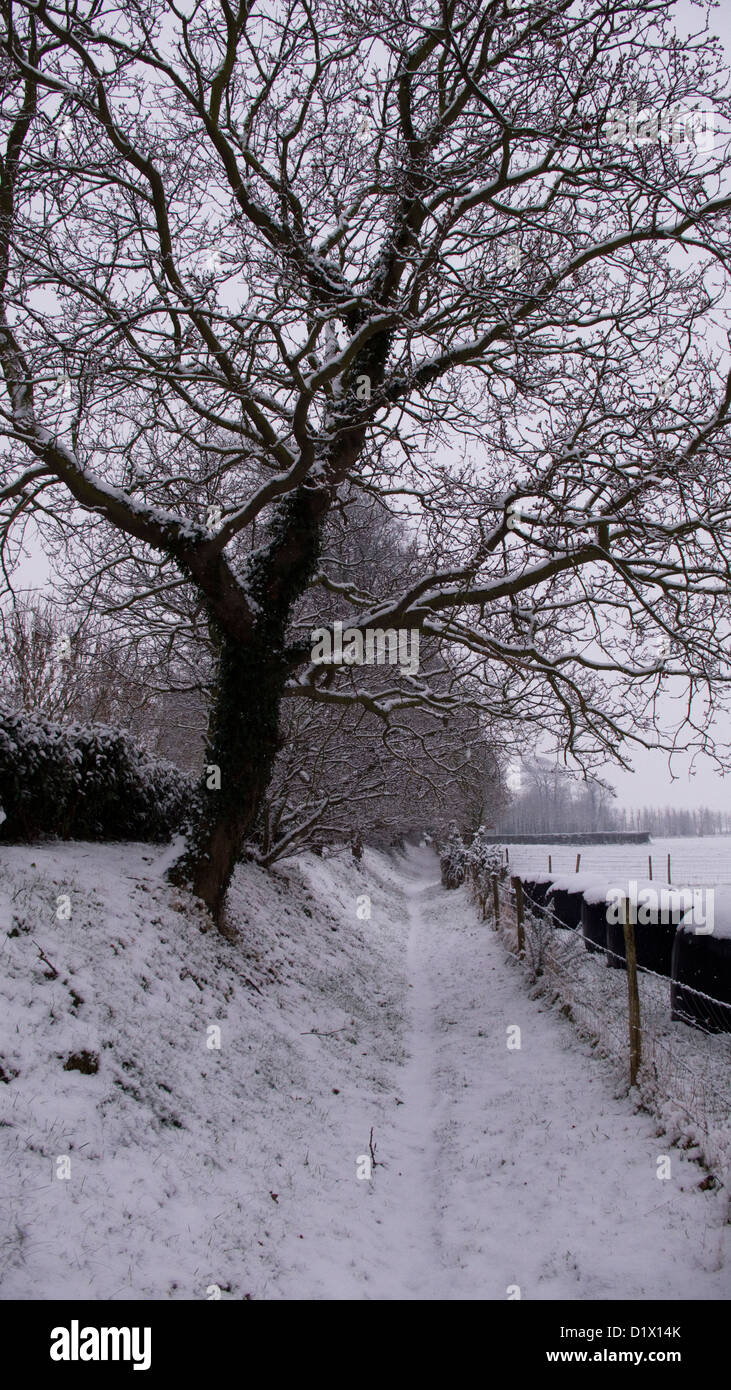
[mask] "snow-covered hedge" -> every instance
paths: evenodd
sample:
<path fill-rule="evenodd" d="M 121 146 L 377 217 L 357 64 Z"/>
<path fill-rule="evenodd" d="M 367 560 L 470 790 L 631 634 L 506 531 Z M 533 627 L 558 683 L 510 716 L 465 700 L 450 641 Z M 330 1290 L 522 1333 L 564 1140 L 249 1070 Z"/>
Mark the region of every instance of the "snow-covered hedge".
<path fill-rule="evenodd" d="M 0 706 L 0 840 L 27 841 L 43 835 L 81 839 L 128 839 L 158 841 L 168 840 L 181 825 L 194 796 L 192 782 L 171 765 L 154 758 L 125 734 L 103 725 L 60 725 L 35 714 Z"/>
<path fill-rule="evenodd" d="M 440 857 L 441 882 L 446 889 L 456 889 L 464 882 L 467 866 L 467 850 L 457 826 L 453 823 L 450 827 L 449 834 Z"/>
<path fill-rule="evenodd" d="M 503 847 L 485 838 L 484 826 L 480 826 L 476 832 L 468 851 L 468 861 L 473 878 L 480 876 L 491 878 L 494 874 L 502 880 L 506 877 L 507 871 L 504 861 L 504 854 Z"/>
<path fill-rule="evenodd" d="M 488 906 L 492 901 L 492 878 L 496 877 L 503 882 L 507 875 L 507 868 L 503 859 L 503 847 L 486 839 L 484 826 L 480 826 L 476 832 L 469 848 L 466 852 L 466 864 L 472 888 L 472 893 L 480 909 L 482 918 L 486 917 Z"/>
<path fill-rule="evenodd" d="M 440 858 L 442 885 L 447 888 L 458 888 L 468 878 L 479 899 L 485 895 L 493 874 L 503 881 L 507 873 L 502 848 L 486 840 L 483 826 L 478 829 L 469 847 L 464 842 L 456 824 L 452 824 Z"/>

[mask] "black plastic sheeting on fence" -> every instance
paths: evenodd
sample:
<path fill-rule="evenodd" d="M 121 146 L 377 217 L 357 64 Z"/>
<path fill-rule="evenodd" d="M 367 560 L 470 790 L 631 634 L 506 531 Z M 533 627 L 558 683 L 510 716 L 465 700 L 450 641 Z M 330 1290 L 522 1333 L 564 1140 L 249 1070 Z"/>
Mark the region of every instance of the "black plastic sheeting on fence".
<path fill-rule="evenodd" d="M 607 950 L 607 905 L 605 900 L 587 902 L 584 898 L 582 903 L 581 914 L 581 928 L 586 948 L 590 953 L 603 952 Z"/>
<path fill-rule="evenodd" d="M 556 926 L 571 930 L 576 929 L 580 926 L 582 917 L 583 894 L 581 890 L 573 891 L 554 888 L 549 895 L 553 903 L 553 915 Z"/>
<path fill-rule="evenodd" d="M 667 977 L 671 975 L 673 946 L 678 927 L 675 923 L 659 921 L 657 917 L 649 922 L 637 921 L 634 925 L 637 966 Z M 624 929 L 623 922 L 617 922 L 611 916 L 607 923 L 606 941 L 608 953 L 607 963 L 610 967 L 626 969 Z"/>
<path fill-rule="evenodd" d="M 672 953 L 671 1009 L 673 1021 L 681 1021 L 692 1024 L 709 1032 L 731 1032 L 731 938 L 696 933 L 690 928 L 677 930 Z"/>
<path fill-rule="evenodd" d="M 545 908 L 549 889 L 552 881 L 552 876 L 550 875 L 545 878 L 525 878 L 521 880 L 523 889 L 524 895 L 528 902 L 539 908 Z"/>
<path fill-rule="evenodd" d="M 728 921 L 716 922 L 717 934 L 695 929 L 695 891 L 691 907 L 688 897 L 690 891 L 657 884 L 637 885 L 634 881 L 628 884 L 638 969 L 670 978 L 672 1018 L 711 1032 L 731 1032 L 731 899 L 726 914 Z M 596 886 L 587 883 L 576 889 L 553 886 L 556 881 L 552 875 L 540 875 L 534 878 L 521 878 L 525 903 L 544 912 L 550 906 L 553 925 L 574 929 L 580 924 L 584 945 L 589 952 L 605 954 L 609 966 L 626 970 L 624 927 L 625 899 L 612 890 L 596 892 Z"/>

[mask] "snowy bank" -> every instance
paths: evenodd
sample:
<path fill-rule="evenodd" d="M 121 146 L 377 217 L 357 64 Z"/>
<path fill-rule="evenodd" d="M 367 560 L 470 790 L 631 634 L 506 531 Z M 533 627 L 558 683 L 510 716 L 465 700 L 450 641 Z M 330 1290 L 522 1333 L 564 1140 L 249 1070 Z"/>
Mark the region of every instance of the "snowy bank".
<path fill-rule="evenodd" d="M 333 1222 L 334 1204 L 356 1209 L 369 1202 L 369 1183 L 356 1180 L 356 1161 L 396 1107 L 395 1070 L 402 1058 L 403 934 L 393 912 L 394 886 L 386 858 L 365 852 L 362 869 L 347 856 L 322 861 L 308 854 L 270 874 L 250 864 L 237 871 L 230 904 L 241 938 L 229 943 L 211 929 L 193 899 L 163 883 L 160 859 L 147 846 L 74 844 L 3 849 L 0 855 L 0 1014 L 2 1221 L 6 1236 L 0 1292 L 4 1298 L 201 1298 L 215 1284 L 229 1297 L 359 1296 L 359 1266 L 370 1258 L 367 1246 L 353 1249 L 352 1268 L 332 1270 L 332 1250 L 348 1233 Z M 358 919 L 358 898 L 371 896 L 371 920 Z"/>

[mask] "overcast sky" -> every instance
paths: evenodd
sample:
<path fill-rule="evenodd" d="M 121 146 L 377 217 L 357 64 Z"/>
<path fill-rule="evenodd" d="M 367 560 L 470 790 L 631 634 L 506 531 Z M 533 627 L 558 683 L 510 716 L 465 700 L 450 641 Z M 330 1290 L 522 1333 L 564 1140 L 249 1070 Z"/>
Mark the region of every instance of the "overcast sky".
<path fill-rule="evenodd" d="M 671 778 L 666 754 L 642 751 L 633 757 L 634 774 L 625 773 L 616 768 L 607 768 L 603 778 L 617 789 L 619 799 L 625 798 L 633 805 L 660 805 L 671 803 L 677 806 L 693 806 L 706 805 L 714 809 L 728 809 L 731 804 L 731 773 L 721 777 L 708 758 L 696 759 L 693 774 L 689 773 L 689 758 L 673 757 L 673 769 L 677 780 Z"/>

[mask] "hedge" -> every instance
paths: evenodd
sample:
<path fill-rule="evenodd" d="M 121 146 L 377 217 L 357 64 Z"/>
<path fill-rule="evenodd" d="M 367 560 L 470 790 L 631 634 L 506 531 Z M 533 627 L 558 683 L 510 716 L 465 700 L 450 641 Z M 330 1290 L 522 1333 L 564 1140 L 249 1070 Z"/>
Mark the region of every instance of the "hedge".
<path fill-rule="evenodd" d="M 152 756 L 127 734 L 100 724 L 62 726 L 36 714 L 0 706 L 0 839 L 6 842 L 34 840 L 45 835 L 65 839 L 166 841 L 182 827 L 195 796 L 193 783 L 175 767 Z"/>

